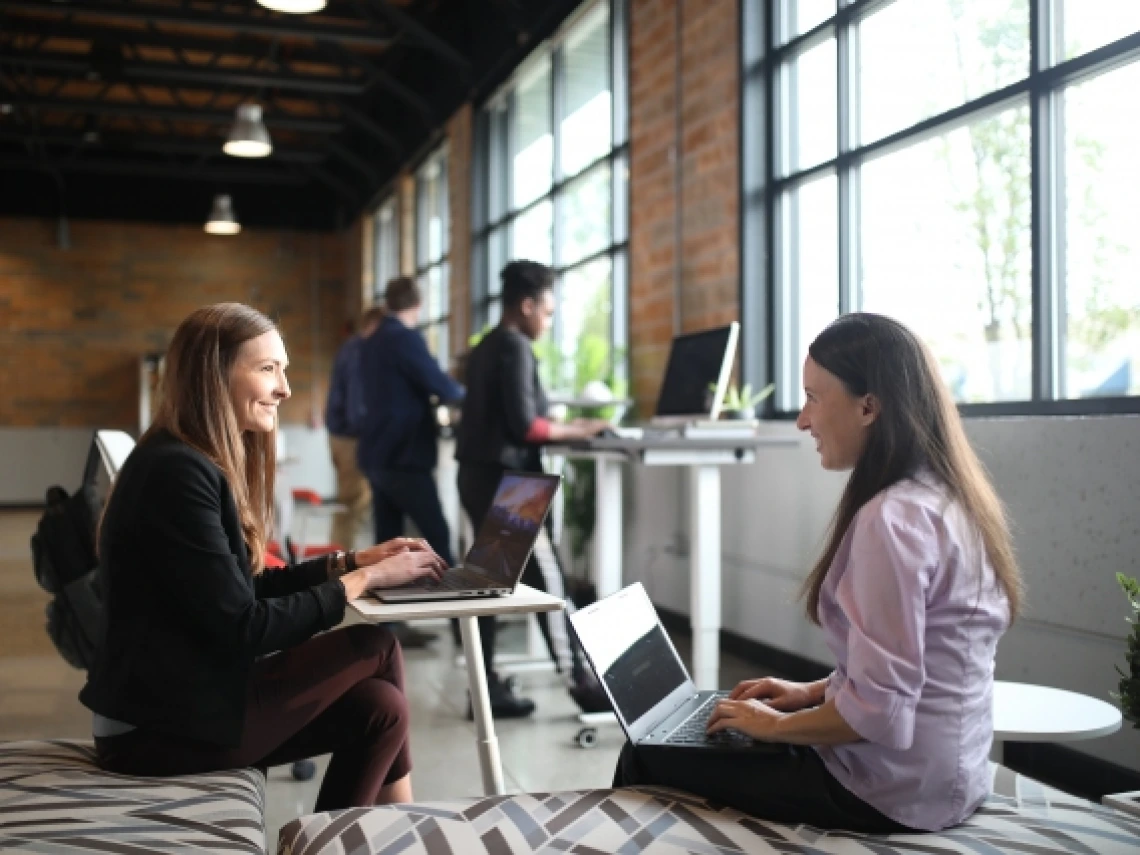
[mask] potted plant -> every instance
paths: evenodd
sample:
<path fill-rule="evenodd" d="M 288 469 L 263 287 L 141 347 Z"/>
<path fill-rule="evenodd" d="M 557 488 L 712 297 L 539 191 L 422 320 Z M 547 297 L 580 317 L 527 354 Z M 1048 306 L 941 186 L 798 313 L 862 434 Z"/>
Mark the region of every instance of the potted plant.
<path fill-rule="evenodd" d="M 728 387 L 722 407 L 722 417 L 727 419 L 748 420 L 756 418 L 756 407 L 775 391 L 775 384 L 771 383 L 753 395 L 750 384 L 745 383 L 742 389 L 733 384 Z"/>
<path fill-rule="evenodd" d="M 1116 579 L 1128 599 L 1131 613 L 1127 619 L 1131 629 L 1127 642 L 1127 672 L 1116 665 L 1120 679 L 1117 692 L 1112 696 L 1119 701 L 1123 718 L 1132 723 L 1134 728 L 1140 729 L 1140 581 L 1117 572 Z M 1101 799 L 1104 804 L 1140 817 L 1140 790 L 1106 795 Z"/>
<path fill-rule="evenodd" d="M 1131 614 L 1128 620 L 1131 630 L 1127 643 L 1128 647 L 1127 651 L 1128 673 L 1116 665 L 1116 670 L 1120 676 L 1119 693 L 1115 695 L 1120 704 L 1124 719 L 1132 723 L 1135 728 L 1140 729 L 1140 581 L 1117 572 L 1117 581 L 1129 600 Z"/>

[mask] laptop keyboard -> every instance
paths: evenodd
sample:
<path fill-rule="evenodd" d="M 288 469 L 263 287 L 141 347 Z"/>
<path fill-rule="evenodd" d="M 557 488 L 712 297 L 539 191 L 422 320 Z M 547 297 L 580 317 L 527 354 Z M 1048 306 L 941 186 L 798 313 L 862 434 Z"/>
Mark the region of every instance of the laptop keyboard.
<path fill-rule="evenodd" d="M 706 730 L 708 721 L 717 703 L 722 699 L 728 696 L 728 692 L 720 692 L 710 696 L 688 719 L 670 733 L 665 742 L 669 744 L 684 745 L 744 746 L 754 744 L 753 738 L 736 731 L 728 730 L 709 735 Z"/>

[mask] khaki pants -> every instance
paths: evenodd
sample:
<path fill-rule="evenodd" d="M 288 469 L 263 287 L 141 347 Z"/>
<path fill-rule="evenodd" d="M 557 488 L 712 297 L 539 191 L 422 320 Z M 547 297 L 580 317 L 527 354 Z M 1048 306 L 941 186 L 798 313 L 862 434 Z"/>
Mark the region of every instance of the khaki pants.
<path fill-rule="evenodd" d="M 329 442 L 331 455 L 337 477 L 337 502 L 345 506 L 346 510 L 336 513 L 333 518 L 331 541 L 339 547 L 347 550 L 354 549 L 357 532 L 363 520 L 369 519 L 371 512 L 372 496 L 369 484 L 359 470 L 357 462 L 357 439 L 329 434 Z"/>

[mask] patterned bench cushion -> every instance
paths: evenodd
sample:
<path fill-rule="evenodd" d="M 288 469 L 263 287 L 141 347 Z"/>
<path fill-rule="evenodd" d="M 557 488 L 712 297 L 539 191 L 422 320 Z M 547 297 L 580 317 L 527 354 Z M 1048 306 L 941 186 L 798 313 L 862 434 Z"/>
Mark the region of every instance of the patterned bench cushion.
<path fill-rule="evenodd" d="M 874 837 L 766 823 L 680 792 L 655 788 L 586 791 L 494 797 L 452 802 L 350 810 L 306 816 L 287 824 L 281 831 L 277 855 L 397 855 L 476 855 L 517 855 L 534 852 L 631 855 L 769 853 L 894 855 L 904 853 L 995 855 L 999 853 L 1082 853 L 1086 855 L 1136 855 L 1140 850 L 1140 822 L 1106 808 L 1064 794 L 997 766 L 993 795 L 965 825 L 936 834 Z"/>
<path fill-rule="evenodd" d="M 132 853 L 198 852 L 265 853 L 264 809 L 266 780 L 260 771 L 248 769 L 170 778 L 142 778 L 102 772 L 95 764 L 92 744 L 72 741 L 27 741 L 0 743 L 0 852 L 56 853 L 60 855 L 94 851 Z"/>

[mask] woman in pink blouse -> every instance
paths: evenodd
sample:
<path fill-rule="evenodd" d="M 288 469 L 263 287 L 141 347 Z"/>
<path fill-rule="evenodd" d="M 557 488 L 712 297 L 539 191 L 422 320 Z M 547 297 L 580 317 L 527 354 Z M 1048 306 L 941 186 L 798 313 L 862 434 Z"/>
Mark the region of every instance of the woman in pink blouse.
<path fill-rule="evenodd" d="M 615 778 L 615 785 L 658 784 L 689 790 L 759 817 L 788 823 L 880 833 L 943 829 L 966 820 L 989 793 L 994 658 L 998 641 L 1018 611 L 1023 591 L 1003 508 L 968 441 L 955 406 L 926 347 L 903 324 L 874 314 L 850 314 L 837 319 L 812 343 L 803 370 L 806 401 L 796 426 L 812 435 L 825 470 L 851 471 L 822 554 L 804 584 L 808 617 L 821 627 L 837 665 L 829 677 L 810 684 L 770 678 L 743 681 L 709 718 L 709 733 L 733 729 L 757 740 L 753 748 L 713 750 L 625 747 Z"/>

